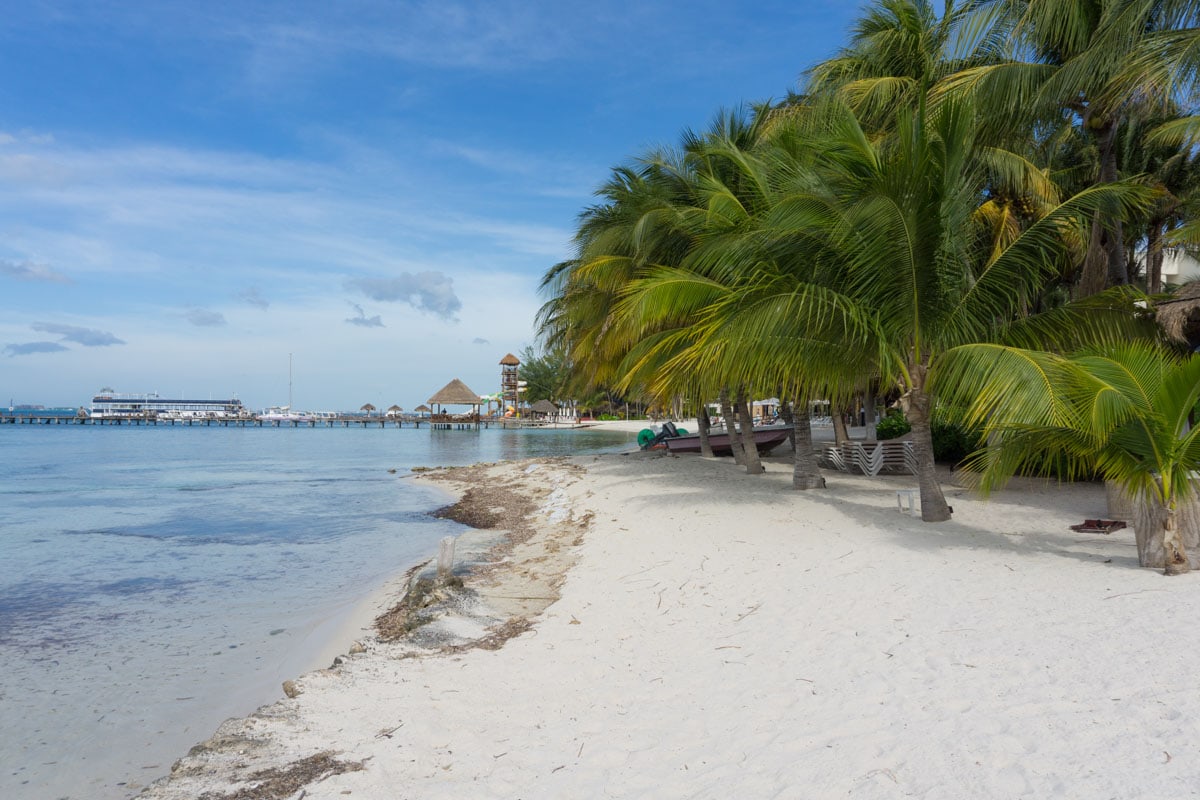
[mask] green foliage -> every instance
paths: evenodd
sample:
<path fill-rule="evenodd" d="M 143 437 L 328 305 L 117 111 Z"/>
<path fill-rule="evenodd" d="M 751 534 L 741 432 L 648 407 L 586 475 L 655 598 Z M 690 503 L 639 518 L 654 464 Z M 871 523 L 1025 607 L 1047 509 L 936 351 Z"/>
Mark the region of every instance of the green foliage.
<path fill-rule="evenodd" d="M 888 440 L 897 438 L 911 431 L 911 427 L 904 415 L 899 409 L 889 409 L 886 415 L 876 424 L 876 435 L 878 440 Z"/>
<path fill-rule="evenodd" d="M 931 422 L 931 434 L 935 461 L 940 463 L 957 464 L 961 462 L 978 449 L 982 441 L 979 431 L 957 422 L 935 417 Z M 876 426 L 877 439 L 881 441 L 897 438 L 911 432 L 911 427 L 901 410 L 891 408 Z"/>
<path fill-rule="evenodd" d="M 983 441 L 979 431 L 961 424 L 935 418 L 931 423 L 931 431 L 935 462 L 957 465 L 981 447 Z"/>
<path fill-rule="evenodd" d="M 566 398 L 566 386 L 570 373 L 565 353 L 561 348 L 552 348 L 540 354 L 536 353 L 532 347 L 525 347 L 520 356 L 519 378 L 527 383 L 522 397 L 523 401 L 531 404 L 540 400 L 558 401 Z"/>
<path fill-rule="evenodd" d="M 1190 415 L 1200 398 L 1200 356 L 1179 357 L 1165 348 L 1144 342 L 1132 342 L 1068 356 L 996 345 L 967 345 L 947 354 L 935 379 L 946 394 L 959 402 L 969 423 L 980 425 L 991 446 L 972 455 L 967 467 L 979 473 L 983 490 L 1003 485 L 1009 476 L 1021 472 L 1087 477 L 1094 474 L 1120 484 L 1131 493 L 1147 492 L 1155 496 L 1164 508 L 1175 508 L 1178 500 L 1195 495 L 1191 474 L 1200 467 L 1200 429 L 1191 426 Z"/>

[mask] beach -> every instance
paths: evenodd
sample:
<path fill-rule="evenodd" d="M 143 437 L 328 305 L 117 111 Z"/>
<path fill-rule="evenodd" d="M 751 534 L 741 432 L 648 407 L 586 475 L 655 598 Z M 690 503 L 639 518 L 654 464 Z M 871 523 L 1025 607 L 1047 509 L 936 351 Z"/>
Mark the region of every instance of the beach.
<path fill-rule="evenodd" d="M 1200 606 L 1195 577 L 1170 578 L 1138 567 L 1131 529 L 1107 535 L 1072 532 L 1067 526 L 1105 514 L 1103 486 L 1022 481 L 984 501 L 945 478 L 954 520 L 930 525 L 897 510 L 896 490 L 915 486 L 912 476 L 863 477 L 828 471 L 825 491 L 793 491 L 785 446 L 761 476 L 748 476 L 730 460 L 642 453 L 525 460 L 426 473 L 424 477 L 464 498 L 453 514 L 486 526 L 458 538 L 463 586 L 430 594 L 426 611 L 434 620 L 389 643 L 359 619 L 345 631 L 346 651 L 331 668 L 299 675 L 279 701 L 223 726 L 141 796 L 148 798 L 433 798 L 668 797 L 1181 798 L 1200 794 L 1200 753 L 1195 746 L 1200 699 L 1188 681 L 1200 635 L 1190 623 Z M 421 570 L 394 583 L 412 586 Z"/>

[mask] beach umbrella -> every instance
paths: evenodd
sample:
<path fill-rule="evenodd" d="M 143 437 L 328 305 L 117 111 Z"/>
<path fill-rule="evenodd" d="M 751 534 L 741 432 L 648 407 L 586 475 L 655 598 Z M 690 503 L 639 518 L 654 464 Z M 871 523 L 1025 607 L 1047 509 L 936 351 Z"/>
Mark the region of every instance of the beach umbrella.
<path fill-rule="evenodd" d="M 376 407 L 369 403 L 362 406 L 359 410 L 365 412 L 369 417 L 372 412 L 376 410 Z"/>

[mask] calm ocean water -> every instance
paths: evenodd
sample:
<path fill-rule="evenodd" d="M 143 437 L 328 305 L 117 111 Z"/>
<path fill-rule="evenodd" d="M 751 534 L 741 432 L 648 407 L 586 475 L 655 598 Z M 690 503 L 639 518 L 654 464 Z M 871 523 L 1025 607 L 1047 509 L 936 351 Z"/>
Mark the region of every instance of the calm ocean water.
<path fill-rule="evenodd" d="M 307 662 L 347 612 L 390 577 L 429 555 L 439 539 L 460 527 L 426 514 L 446 501 L 438 491 L 403 479 L 409 468 L 627 448 L 631 434 L 591 431 L 436 431 L 409 429 L 244 429 L 3 426 L 0 437 L 0 797 L 15 800 L 122 798 L 168 771 L 173 761 L 225 720 L 279 697 L 279 683 L 315 666 Z"/>

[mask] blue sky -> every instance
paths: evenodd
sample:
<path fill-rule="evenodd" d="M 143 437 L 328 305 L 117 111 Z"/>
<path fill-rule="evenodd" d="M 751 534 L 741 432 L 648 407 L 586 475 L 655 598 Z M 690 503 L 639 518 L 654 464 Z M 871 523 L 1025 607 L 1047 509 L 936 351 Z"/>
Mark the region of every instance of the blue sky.
<path fill-rule="evenodd" d="M 0 27 L 0 272 L 0 402 L 83 406 L 98 389 L 218 398 L 235 394 L 253 409 L 287 402 L 289 353 L 294 360 L 294 405 L 310 409 L 416 406 L 456 376 L 480 393 L 497 391 L 500 358 L 533 343 L 538 279 L 548 267 L 570 256 L 573 224 L 611 168 L 654 146 L 675 144 L 684 128 L 704 128 L 721 108 L 786 95 L 806 68 L 841 46 L 858 5 L 839 2 L 350 2 L 129 2 L 26 0 L 6 3 Z"/>

